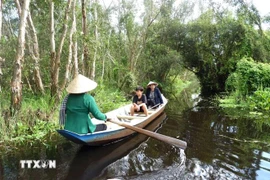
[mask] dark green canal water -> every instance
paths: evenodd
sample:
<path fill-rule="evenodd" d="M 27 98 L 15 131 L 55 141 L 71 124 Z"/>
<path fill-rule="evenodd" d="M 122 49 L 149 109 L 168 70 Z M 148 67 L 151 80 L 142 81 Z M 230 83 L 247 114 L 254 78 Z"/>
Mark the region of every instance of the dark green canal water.
<path fill-rule="evenodd" d="M 8 155 L 2 155 L 0 163 L 0 179 L 99 179 L 136 179 L 140 180 L 145 179 L 149 180 L 184 179 L 254 179 L 265 180 L 270 179 L 270 128 L 263 125 L 252 119 L 242 118 L 238 118 L 232 119 L 223 111 L 219 109 L 208 100 L 202 100 L 197 104 L 198 99 L 193 101 L 189 93 L 179 99 L 171 99 L 164 113 L 152 124 L 147 128 L 162 134 L 178 138 L 187 142 L 188 146 L 185 151 L 154 139 L 145 137 L 144 135 L 135 135 L 115 144 L 103 147 L 82 147 L 69 142 L 63 143 L 56 146 L 45 147 L 43 144 L 38 147 L 27 147 L 19 148 L 16 153 Z M 26 159 L 45 159 L 56 160 L 56 169 L 21 169 L 19 161 Z"/>

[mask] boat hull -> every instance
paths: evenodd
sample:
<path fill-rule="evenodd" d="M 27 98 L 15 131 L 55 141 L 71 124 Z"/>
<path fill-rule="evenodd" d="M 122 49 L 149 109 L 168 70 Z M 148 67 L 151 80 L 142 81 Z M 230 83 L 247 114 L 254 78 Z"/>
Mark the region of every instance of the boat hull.
<path fill-rule="evenodd" d="M 112 128 L 105 131 L 101 131 L 93 133 L 83 134 L 79 134 L 66 130 L 57 130 L 59 134 L 60 134 L 69 140 L 75 143 L 80 144 L 94 146 L 98 146 L 114 142 L 120 139 L 122 139 L 135 133 L 137 133 L 135 131 L 119 126 L 114 125 L 117 128 Z M 166 103 L 155 110 L 152 110 L 150 115 L 146 117 L 145 117 L 138 115 L 138 118 L 134 117 L 134 119 L 126 122 L 128 124 L 131 122 L 137 121 L 137 123 L 135 123 L 131 124 L 137 127 L 141 128 L 145 127 L 159 116 L 164 110 L 167 100 Z M 119 109 L 106 113 L 108 117 L 112 117 L 112 116 L 116 118 L 117 114 L 119 114 Z M 122 113 L 124 111 L 126 112 L 129 106 L 127 106 L 123 108 L 125 109 L 121 109 Z M 106 123 L 108 127 L 112 126 L 111 122 Z"/>

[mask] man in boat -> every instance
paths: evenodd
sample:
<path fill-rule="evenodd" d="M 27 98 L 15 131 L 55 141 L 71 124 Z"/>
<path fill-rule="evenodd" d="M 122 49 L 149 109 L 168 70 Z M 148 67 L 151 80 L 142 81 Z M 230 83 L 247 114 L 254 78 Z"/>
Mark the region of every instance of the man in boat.
<path fill-rule="evenodd" d="M 71 81 L 69 85 L 66 89 L 69 94 L 65 98 L 61 106 L 60 114 L 60 122 L 61 118 L 65 129 L 79 134 L 83 134 L 106 130 L 107 128 L 106 124 L 104 123 L 96 125 L 92 123 L 89 113 L 90 113 L 97 119 L 105 122 L 107 118 L 106 115 L 101 112 L 100 111 L 96 103 L 94 98 L 88 92 L 96 88 L 97 83 L 86 77 L 80 74 Z M 62 116 L 61 114 L 62 110 Z"/>
<path fill-rule="evenodd" d="M 145 94 L 143 94 L 143 87 L 140 86 L 135 89 L 136 93 L 133 98 L 133 102 L 130 110 L 130 115 L 132 116 L 134 115 L 134 111 L 139 112 L 144 112 L 145 115 L 148 116 L 147 106 L 146 103 L 147 105 L 147 100 Z"/>
<path fill-rule="evenodd" d="M 146 95 L 147 99 L 148 107 L 154 107 L 160 105 L 164 104 L 163 103 L 163 101 L 160 90 L 159 89 L 157 86 L 158 86 L 158 83 L 151 81 L 150 81 L 147 86 Z"/>

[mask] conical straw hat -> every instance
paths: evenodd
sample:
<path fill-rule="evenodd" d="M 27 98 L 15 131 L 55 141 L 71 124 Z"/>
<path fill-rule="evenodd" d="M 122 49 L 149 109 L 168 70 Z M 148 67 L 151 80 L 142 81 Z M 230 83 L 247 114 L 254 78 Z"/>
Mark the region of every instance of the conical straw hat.
<path fill-rule="evenodd" d="M 97 87 L 97 83 L 90 79 L 80 74 L 74 78 L 70 83 L 68 87 L 66 89 L 68 93 L 74 94 L 78 94 L 87 92 L 92 90 L 96 88 Z"/>
<path fill-rule="evenodd" d="M 157 86 L 158 84 L 158 83 L 151 81 L 150 81 L 147 86 L 149 86 L 153 84 Z"/>

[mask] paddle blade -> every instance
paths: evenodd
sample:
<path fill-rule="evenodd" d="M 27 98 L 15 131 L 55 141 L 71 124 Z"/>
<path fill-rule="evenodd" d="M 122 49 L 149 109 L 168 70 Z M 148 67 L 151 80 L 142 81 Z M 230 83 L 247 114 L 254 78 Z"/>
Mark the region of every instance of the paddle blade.
<path fill-rule="evenodd" d="M 171 145 L 173 145 L 182 149 L 186 149 L 187 145 L 188 144 L 184 141 L 171 137 L 161 134 L 144 129 L 134 126 L 129 125 L 125 123 L 111 119 L 109 119 L 107 120 L 111 122 L 127 128 L 137 132 L 162 141 L 167 143 Z"/>

